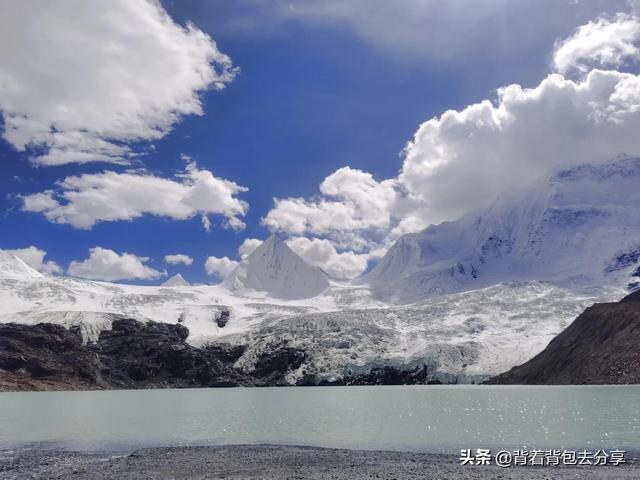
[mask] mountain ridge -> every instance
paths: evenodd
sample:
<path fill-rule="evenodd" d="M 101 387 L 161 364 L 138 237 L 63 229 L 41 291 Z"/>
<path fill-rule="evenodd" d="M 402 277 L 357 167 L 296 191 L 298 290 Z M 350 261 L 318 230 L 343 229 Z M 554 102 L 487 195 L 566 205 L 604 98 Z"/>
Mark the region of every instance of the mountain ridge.
<path fill-rule="evenodd" d="M 411 303 L 444 294 L 471 290 L 506 281 L 517 280 L 552 281 L 567 287 L 609 284 L 634 289 L 640 287 L 640 194 L 636 186 L 640 183 L 640 158 L 624 157 L 603 165 L 587 165 L 557 172 L 528 192 L 503 196 L 490 207 L 457 220 L 430 226 L 420 232 L 407 234 L 399 238 L 375 267 L 356 282 L 369 284 L 379 298 L 396 303 Z"/>

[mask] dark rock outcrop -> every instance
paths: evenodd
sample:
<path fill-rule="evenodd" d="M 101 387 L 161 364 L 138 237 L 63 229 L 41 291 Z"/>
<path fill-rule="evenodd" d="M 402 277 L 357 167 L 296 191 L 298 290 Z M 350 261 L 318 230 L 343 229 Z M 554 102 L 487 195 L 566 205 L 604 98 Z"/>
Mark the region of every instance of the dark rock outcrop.
<path fill-rule="evenodd" d="M 68 330 L 60 325 L 46 324 L 30 325 L 0 324 L 0 390 L 58 389 L 87 387 L 100 385 L 100 362 L 97 356 L 83 346 L 79 332 L 75 330 Z"/>
<path fill-rule="evenodd" d="M 224 328 L 228 322 L 230 318 L 230 314 L 229 310 L 224 310 L 220 311 L 218 316 L 215 321 L 219 328 Z"/>
<path fill-rule="evenodd" d="M 350 385 L 416 385 L 428 383 L 428 370 L 426 365 L 418 366 L 412 369 L 405 370 L 391 366 L 385 366 L 373 368 L 367 373 L 352 377 L 346 378 L 346 383 Z"/>
<path fill-rule="evenodd" d="M 185 342 L 189 333 L 187 328 L 179 324 L 174 325 L 154 322 L 142 323 L 132 319 L 121 319 L 113 322 L 112 329 L 102 331 L 96 342 L 83 345 L 78 331 L 51 324 L 26 325 L 10 324 L 0 324 L 0 390 L 148 388 L 210 387 L 265 384 L 258 376 L 249 376 L 233 368 L 233 364 L 242 354 L 244 348 L 221 344 L 197 349 Z"/>
<path fill-rule="evenodd" d="M 213 386 L 235 386 L 253 382 L 232 367 L 232 362 L 226 357 L 217 355 L 217 351 L 196 348 L 185 342 L 190 332 L 184 325 L 151 322 L 144 324 L 131 319 L 122 319 L 114 322 L 111 330 L 102 331 L 97 342 L 88 345 L 88 349 L 95 352 L 102 365 L 102 378 L 112 386 L 126 388 L 151 388 L 160 386 L 182 387 Z"/>
<path fill-rule="evenodd" d="M 321 382 L 322 385 L 418 385 L 437 383 L 429 380 L 429 372 L 426 365 L 416 366 L 414 367 L 385 365 L 371 368 L 369 371 L 358 373 L 348 373 L 343 377 L 331 382 Z"/>
<path fill-rule="evenodd" d="M 367 371 L 357 373 L 348 371 L 343 376 L 333 380 L 321 379 L 319 380 L 312 375 L 304 375 L 297 381 L 296 385 L 301 386 L 354 386 L 377 385 L 422 385 L 441 384 L 439 380 L 430 379 L 431 373 L 426 365 L 401 365 L 397 366 L 387 365 L 373 367 Z"/>
<path fill-rule="evenodd" d="M 308 360 L 307 354 L 302 350 L 285 346 L 263 353 L 257 360 L 252 374 L 264 379 L 268 384 L 277 386 L 289 384 L 286 379 L 287 373 L 296 370 Z"/>
<path fill-rule="evenodd" d="M 588 308 L 568 327 L 550 342 L 546 349 L 526 363 L 496 377 L 486 382 L 493 384 L 640 384 L 640 291 L 636 291 L 619 302 L 596 304 Z"/>

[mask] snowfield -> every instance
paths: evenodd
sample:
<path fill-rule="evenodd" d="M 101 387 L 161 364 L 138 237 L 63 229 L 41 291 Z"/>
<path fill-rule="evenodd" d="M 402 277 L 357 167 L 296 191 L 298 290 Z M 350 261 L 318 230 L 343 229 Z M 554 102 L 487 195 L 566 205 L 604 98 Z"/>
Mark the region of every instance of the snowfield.
<path fill-rule="evenodd" d="M 605 165 L 580 167 L 558 173 L 536 188 L 515 198 L 504 198 L 487 210 L 401 237 L 371 272 L 353 283 L 332 282 L 321 269 L 310 266 L 274 235 L 250 254 L 222 284 L 191 286 L 179 275 L 159 286 L 135 286 L 42 275 L 11 254 L 0 250 L 0 322 L 38 323 L 49 322 L 80 328 L 84 341 L 92 341 L 116 319 L 124 317 L 170 323 L 182 323 L 190 330 L 189 343 L 198 346 L 217 341 L 247 346 L 236 367 L 251 372 L 260 356 L 286 347 L 304 351 L 304 364 L 287 374 L 290 384 L 310 375 L 318 381 L 333 381 L 383 366 L 395 366 L 402 370 L 427 366 L 430 380 L 445 382 L 477 382 L 521 364 L 538 353 L 586 308 L 596 302 L 617 301 L 640 285 L 640 159 L 622 158 Z M 216 321 L 223 316 L 230 318 L 222 328 Z"/>
<path fill-rule="evenodd" d="M 92 341 L 116 319 L 126 317 L 172 323 L 180 321 L 190 330 L 189 343 L 197 346 L 218 341 L 249 346 L 236 366 L 249 372 L 260 355 L 283 346 L 297 348 L 306 352 L 309 360 L 289 377 L 293 384 L 304 371 L 320 380 L 334 381 L 347 373 L 362 373 L 375 366 L 392 365 L 402 368 L 425 365 L 433 372 L 433 379 L 444 382 L 466 382 L 479 381 L 524 362 L 536 354 L 585 308 L 598 301 L 614 301 L 625 295 L 624 289 L 611 287 L 587 289 L 581 292 L 538 282 L 512 282 L 463 293 L 447 295 L 407 306 L 386 305 L 373 299 L 367 288 L 333 285 L 322 295 L 303 301 L 277 300 L 259 292 L 239 294 L 221 286 L 163 287 L 120 285 L 60 277 L 36 277 L 21 279 L 0 279 L 0 322 L 36 323 L 47 322 L 80 327 L 84 340 Z M 218 327 L 216 320 L 224 310 L 230 311 L 230 320 L 224 328 Z"/>

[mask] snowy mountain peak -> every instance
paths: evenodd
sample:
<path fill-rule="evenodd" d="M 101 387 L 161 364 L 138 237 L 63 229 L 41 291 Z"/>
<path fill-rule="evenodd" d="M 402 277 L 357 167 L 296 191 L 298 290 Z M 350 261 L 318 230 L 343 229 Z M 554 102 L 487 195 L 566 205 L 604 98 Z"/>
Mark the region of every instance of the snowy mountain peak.
<path fill-rule="evenodd" d="M 161 284 L 161 286 L 166 287 L 171 287 L 190 286 L 190 283 L 185 280 L 182 275 L 178 273 Z"/>
<path fill-rule="evenodd" d="M 593 165 L 587 164 L 560 171 L 559 171 L 551 177 L 551 183 L 561 183 L 569 181 L 578 181 L 587 179 L 596 180 L 607 180 L 613 178 L 619 178 L 640 177 L 640 158 L 627 156 L 621 156 L 607 163 Z"/>
<path fill-rule="evenodd" d="M 28 265 L 22 260 L 6 251 L 0 250 L 0 278 L 22 279 L 29 278 L 39 278 L 45 276 Z"/>
<path fill-rule="evenodd" d="M 325 273 L 318 268 L 310 265 L 294 252 L 277 235 L 272 235 L 243 260 L 229 276 L 224 280 L 224 286 L 232 290 L 236 290 L 246 288 L 265 292 L 275 297 L 285 299 L 296 299 L 309 298 L 319 294 L 329 287 L 329 282 Z"/>
<path fill-rule="evenodd" d="M 566 287 L 613 285 L 632 289 L 640 287 L 640 158 L 620 157 L 608 163 L 576 167 L 558 172 L 526 191 L 502 196 L 490 207 L 470 214 L 458 220 L 428 227 L 419 233 L 403 236 L 395 243 L 372 271 L 360 280 L 370 285 L 379 297 L 395 302 L 406 303 L 440 295 L 479 288 L 510 280 L 547 280 Z"/>

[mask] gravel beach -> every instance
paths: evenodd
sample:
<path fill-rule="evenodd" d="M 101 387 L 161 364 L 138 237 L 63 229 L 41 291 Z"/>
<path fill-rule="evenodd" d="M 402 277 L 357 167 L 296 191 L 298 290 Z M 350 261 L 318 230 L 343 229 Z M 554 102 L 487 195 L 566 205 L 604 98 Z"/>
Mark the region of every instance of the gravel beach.
<path fill-rule="evenodd" d="M 640 479 L 640 465 L 637 460 L 627 459 L 627 464 L 620 466 L 544 467 L 514 467 L 505 469 L 494 466 L 461 466 L 455 456 L 400 452 L 344 450 L 308 447 L 261 445 L 233 445 L 229 446 L 155 448 L 138 450 L 127 455 L 116 455 L 73 452 L 36 447 L 0 451 L 0 479 L 85 479 L 89 480 L 170 479 L 192 480 L 215 479 L 392 479 L 400 480 L 413 479 L 580 479 Z"/>

